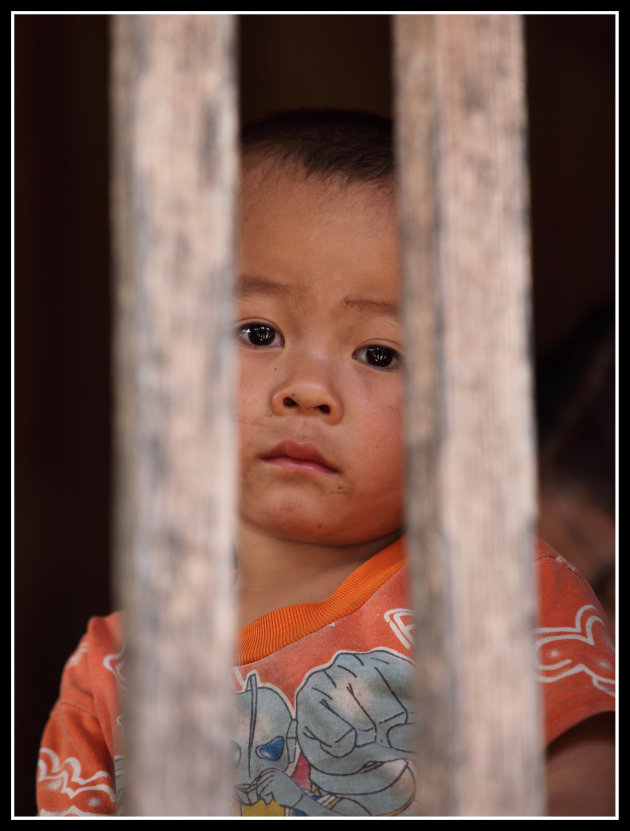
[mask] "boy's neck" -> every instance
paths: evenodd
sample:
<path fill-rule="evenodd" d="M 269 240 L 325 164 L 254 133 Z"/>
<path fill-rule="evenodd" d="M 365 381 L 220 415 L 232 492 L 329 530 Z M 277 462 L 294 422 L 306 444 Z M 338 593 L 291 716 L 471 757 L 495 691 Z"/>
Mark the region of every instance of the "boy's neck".
<path fill-rule="evenodd" d="M 386 547 L 401 535 L 399 530 L 385 537 L 356 544 L 340 546 L 324 545 L 272 538 L 249 527 L 242 527 L 240 533 L 238 563 L 239 628 L 270 612 L 287 606 L 322 601 L 329 597 L 354 570 L 374 554 Z"/>

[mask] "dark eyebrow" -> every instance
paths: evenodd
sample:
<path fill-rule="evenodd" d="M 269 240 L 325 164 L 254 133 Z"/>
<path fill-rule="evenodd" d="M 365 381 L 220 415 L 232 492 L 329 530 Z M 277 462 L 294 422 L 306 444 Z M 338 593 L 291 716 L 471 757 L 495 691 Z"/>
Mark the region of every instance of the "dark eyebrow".
<path fill-rule="evenodd" d="M 343 304 L 348 308 L 355 309 L 366 313 L 377 314 L 394 317 L 399 317 L 399 307 L 397 303 L 389 301 L 358 297 L 346 297 Z"/>
<path fill-rule="evenodd" d="M 262 276 L 241 275 L 238 280 L 237 285 L 237 294 L 240 299 L 252 295 L 274 295 L 279 293 L 296 292 L 295 288 L 289 285 L 278 282 Z"/>
<path fill-rule="evenodd" d="M 237 296 L 241 299 L 251 296 L 275 296 L 279 294 L 301 293 L 303 289 L 276 281 L 265 276 L 249 275 L 240 275 L 237 286 Z M 342 302 L 345 308 L 358 311 L 365 314 L 380 315 L 397 318 L 399 314 L 399 307 L 397 303 L 391 301 L 360 297 L 345 297 Z"/>

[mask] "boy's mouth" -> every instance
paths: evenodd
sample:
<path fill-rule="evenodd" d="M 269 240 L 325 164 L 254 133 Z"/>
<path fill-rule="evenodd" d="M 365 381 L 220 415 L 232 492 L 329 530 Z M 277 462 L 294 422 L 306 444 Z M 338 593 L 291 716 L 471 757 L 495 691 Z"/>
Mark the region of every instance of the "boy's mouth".
<path fill-rule="evenodd" d="M 260 458 L 266 462 L 282 468 L 332 474 L 338 473 L 337 469 L 333 467 L 311 442 L 299 442 L 291 440 L 282 442 L 267 453 L 263 454 Z"/>

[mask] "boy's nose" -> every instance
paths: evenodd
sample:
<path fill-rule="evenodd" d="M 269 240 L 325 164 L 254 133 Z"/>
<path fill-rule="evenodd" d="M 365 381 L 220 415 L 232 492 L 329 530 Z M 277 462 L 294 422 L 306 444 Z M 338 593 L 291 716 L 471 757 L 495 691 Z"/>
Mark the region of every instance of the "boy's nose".
<path fill-rule="evenodd" d="M 341 398 L 328 379 L 305 375 L 300 378 L 295 377 L 287 379 L 276 387 L 272 396 L 272 409 L 275 415 L 313 415 L 321 417 L 331 424 L 337 423 L 343 417 L 343 404 Z"/>

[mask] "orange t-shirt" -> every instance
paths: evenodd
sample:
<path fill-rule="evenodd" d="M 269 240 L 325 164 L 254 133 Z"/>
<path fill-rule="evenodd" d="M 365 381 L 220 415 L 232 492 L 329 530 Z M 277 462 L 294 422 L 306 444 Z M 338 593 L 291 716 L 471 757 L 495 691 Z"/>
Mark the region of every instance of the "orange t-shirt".
<path fill-rule="evenodd" d="M 279 609 L 251 623 L 241 633 L 234 674 L 235 714 L 236 813 L 246 816 L 275 815 L 399 815 L 414 812 L 412 664 L 413 618 L 410 608 L 403 542 L 399 540 L 356 569 L 326 601 Z M 87 815 L 124 813 L 123 717 L 119 698 L 124 685 L 124 655 L 121 615 L 91 619 L 86 634 L 63 670 L 60 695 L 44 732 L 39 758 L 37 790 L 40 815 Z M 546 744 L 588 717 L 614 708 L 614 649 L 604 614 L 591 589 L 572 566 L 542 542 L 535 551 L 539 590 L 539 618 L 535 636 L 538 676 L 542 689 Z"/>

